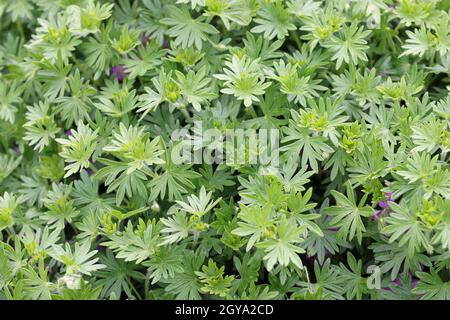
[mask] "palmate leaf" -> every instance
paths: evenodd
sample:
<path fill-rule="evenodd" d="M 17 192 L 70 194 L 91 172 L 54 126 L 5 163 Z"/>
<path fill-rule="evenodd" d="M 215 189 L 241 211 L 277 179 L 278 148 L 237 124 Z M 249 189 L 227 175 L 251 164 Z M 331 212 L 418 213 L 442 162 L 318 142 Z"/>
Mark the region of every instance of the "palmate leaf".
<path fill-rule="evenodd" d="M 201 105 L 207 103 L 211 100 L 218 96 L 215 91 L 210 85 L 211 79 L 205 77 L 206 73 L 206 67 L 202 67 L 198 72 L 191 71 L 190 70 L 186 76 L 182 73 L 176 70 L 176 75 L 178 80 L 176 82 L 179 86 L 181 95 L 186 99 L 188 103 L 192 104 L 196 111 L 201 111 Z"/>
<path fill-rule="evenodd" d="M 301 191 L 305 190 L 304 184 L 305 186 L 310 180 L 309 178 L 315 173 L 311 171 L 307 171 L 306 167 L 302 167 L 297 171 L 298 167 L 297 163 L 296 158 L 291 156 L 287 161 L 287 162 L 283 164 L 283 168 L 279 171 L 277 175 L 280 181 L 281 181 L 286 192 L 290 192 L 292 191 L 296 192 Z"/>
<path fill-rule="evenodd" d="M 164 43 L 164 39 L 168 26 L 162 23 L 161 20 L 165 15 L 167 8 L 167 3 L 163 0 L 145 0 L 141 3 L 145 6 L 140 8 L 140 24 L 142 24 L 142 28 L 150 34 L 150 38 L 155 40 L 161 45 Z"/>
<path fill-rule="evenodd" d="M 145 75 L 149 71 L 154 69 L 161 64 L 160 58 L 164 56 L 165 50 L 161 49 L 157 42 L 153 40 L 147 44 L 147 46 L 145 49 L 140 47 L 135 53 L 134 51 L 129 54 L 130 58 L 126 59 L 124 63 L 125 70 L 129 73 L 129 78 L 141 77 Z"/>
<path fill-rule="evenodd" d="M 18 167 L 22 160 L 22 157 L 15 157 L 10 155 L 4 154 L 0 154 L 0 183 L 6 178 Z"/>
<path fill-rule="evenodd" d="M 115 257 L 126 260 L 127 262 L 132 261 L 139 263 L 152 257 L 156 252 L 160 238 L 160 230 L 161 226 L 154 220 L 150 220 L 146 223 L 140 218 L 136 229 L 129 220 L 123 232 L 119 234 L 113 234 L 109 236 L 109 241 L 103 243 L 104 246 L 109 247 L 112 251 L 117 253 Z"/>
<path fill-rule="evenodd" d="M 441 149 L 441 152 L 450 152 L 450 146 L 446 145 L 445 139 L 441 138 L 446 135 L 444 133 L 449 131 L 449 123 L 445 121 L 440 121 L 436 119 L 433 119 L 428 122 L 421 124 L 412 128 L 413 132 L 412 138 L 414 143 L 417 146 L 412 150 L 417 152 L 426 151 L 430 153 L 434 153 L 437 149 Z"/>
<path fill-rule="evenodd" d="M 403 198 L 412 199 L 423 196 L 429 200 L 434 194 L 440 195 L 447 199 L 450 195 L 450 170 L 446 169 L 442 167 L 443 164 L 438 160 L 438 156 L 431 157 L 431 154 L 424 152 L 420 153 L 414 152 L 399 166 L 399 170 L 394 175 L 398 180 L 390 183 L 389 188 L 394 192 L 394 196 L 397 197 L 403 194 Z M 396 177 L 397 173 L 401 178 Z"/>
<path fill-rule="evenodd" d="M 110 98 L 106 96 L 101 96 L 97 99 L 100 101 L 94 103 L 95 107 L 107 115 L 113 117 L 119 118 L 129 113 L 133 110 L 138 107 L 138 96 L 136 96 L 136 90 L 129 91 L 127 87 L 125 87 L 117 93 L 113 93 Z"/>
<path fill-rule="evenodd" d="M 191 223 L 188 219 L 187 215 L 182 212 L 176 212 L 172 217 L 162 218 L 161 221 L 164 226 L 161 231 L 161 233 L 165 234 L 162 241 L 161 245 L 176 243 L 188 237 L 189 233 L 191 229 Z"/>
<path fill-rule="evenodd" d="M 221 199 L 221 198 L 214 200 L 211 199 L 212 195 L 212 192 L 206 193 L 206 190 L 204 186 L 202 186 L 199 193 L 198 197 L 195 195 L 187 195 L 187 202 L 183 201 L 177 200 L 176 201 L 180 210 L 189 214 L 196 216 L 201 217 L 210 211 Z"/>
<path fill-rule="evenodd" d="M 231 172 L 229 171 L 227 167 L 219 167 L 213 172 L 213 165 L 205 165 L 198 171 L 203 175 L 199 180 L 199 184 L 204 186 L 208 190 L 214 191 L 216 190 L 223 191 L 225 187 L 229 187 L 235 185 L 234 179 Z"/>
<path fill-rule="evenodd" d="M 4 192 L 2 196 L 0 196 L 0 231 L 7 228 L 12 226 L 14 223 L 14 214 L 16 209 L 18 208 L 20 199 L 16 198 L 14 194 L 12 193 Z"/>
<path fill-rule="evenodd" d="M 88 81 L 86 83 L 82 77 L 78 69 L 71 75 L 69 81 L 68 86 L 70 90 L 70 95 L 58 98 L 54 101 L 58 104 L 55 109 L 57 113 L 59 113 L 62 119 L 66 121 L 66 126 L 69 126 L 81 120 L 82 121 L 89 119 L 89 112 L 91 109 L 90 105 L 91 101 L 90 96 L 96 93 L 96 89 L 90 85 Z"/>
<path fill-rule="evenodd" d="M 263 259 L 267 261 L 266 269 L 270 272 L 277 263 L 283 266 L 287 266 L 291 263 L 299 268 L 303 268 L 302 262 L 297 253 L 305 253 L 304 249 L 298 245 L 305 240 L 300 236 L 304 235 L 306 227 L 297 225 L 294 219 L 287 219 L 283 216 L 276 228 L 277 235 L 275 237 L 266 240 L 257 244 L 257 247 L 263 248 L 266 254 Z"/>
<path fill-rule="evenodd" d="M 39 262 L 37 271 L 33 268 L 29 266 L 23 270 L 24 277 L 21 284 L 21 288 L 24 299 L 39 300 L 51 300 L 51 294 L 55 287 L 54 284 L 49 285 L 48 276 L 48 271 L 45 267 L 43 260 L 41 259 Z"/>
<path fill-rule="evenodd" d="M 215 262 L 210 258 L 207 265 L 203 265 L 200 271 L 195 272 L 199 279 L 202 284 L 201 291 L 207 293 L 218 296 L 223 298 L 228 296 L 228 292 L 234 279 L 234 276 L 224 276 L 224 266 L 218 268 Z"/>
<path fill-rule="evenodd" d="M 449 1 L 393 0 L 123 0 L 113 1 L 91 0 L 0 0 L 0 299 L 93 299 L 128 300 L 163 299 L 333 299 L 390 300 L 449 299 L 450 241 L 450 107 L 449 84 L 450 58 Z"/>
<path fill-rule="evenodd" d="M 326 159 L 329 154 L 333 152 L 333 148 L 326 143 L 328 139 L 324 137 L 310 135 L 309 129 L 300 127 L 299 125 L 300 119 L 299 113 L 294 110 L 291 110 L 292 119 L 289 122 L 289 127 L 285 127 L 284 130 L 285 135 L 281 142 L 286 144 L 280 148 L 280 151 L 286 151 L 289 156 L 300 157 L 302 167 L 306 167 L 307 162 L 316 173 L 318 170 L 318 161 L 322 161 Z"/>
<path fill-rule="evenodd" d="M 40 66 L 41 70 L 38 71 L 38 78 L 42 83 L 42 89 L 44 93 L 44 96 L 48 98 L 50 102 L 54 101 L 58 98 L 63 96 L 65 92 L 68 88 L 68 78 L 67 76 L 72 68 L 72 65 L 70 64 L 65 65 L 60 58 L 54 64 L 47 60 L 38 64 Z"/>
<path fill-rule="evenodd" d="M 217 74 L 213 76 L 218 79 L 224 81 L 225 88 L 220 91 L 223 93 L 233 95 L 239 100 L 243 100 L 246 107 L 249 107 L 254 102 L 258 102 L 260 101 L 258 97 L 264 94 L 266 89 L 270 86 L 271 82 L 265 82 L 265 78 L 261 71 L 260 61 L 259 58 L 254 60 L 249 59 L 247 56 L 239 57 L 233 54 L 231 61 L 224 62 L 227 68 L 223 69 L 224 74 Z"/>
<path fill-rule="evenodd" d="M 339 228 L 337 235 L 340 238 L 344 240 L 351 240 L 356 236 L 358 243 L 361 244 L 364 230 L 366 230 L 363 219 L 370 217 L 374 214 L 374 210 L 370 207 L 365 205 L 367 195 L 363 196 L 359 204 L 357 204 L 354 193 L 350 184 L 347 184 L 346 190 L 347 196 L 332 189 L 331 193 L 336 201 L 336 205 L 328 208 L 324 209 L 324 213 L 332 216 L 331 226 Z"/>
<path fill-rule="evenodd" d="M 331 60 L 336 60 L 336 68 L 339 69 L 344 62 L 356 65 L 361 61 L 364 62 L 368 60 L 366 53 L 366 50 L 369 48 L 367 39 L 371 32 L 370 30 L 364 30 L 363 26 L 358 27 L 357 23 L 352 23 L 350 26 L 344 25 L 339 34 L 339 36 L 332 36 L 329 41 L 324 44 L 324 46 L 334 53 Z"/>
<path fill-rule="evenodd" d="M 409 259 L 408 252 L 408 248 L 405 246 L 401 247 L 395 242 L 391 244 L 382 242 L 372 243 L 371 248 L 373 251 L 375 256 L 375 260 L 380 266 L 382 273 L 390 272 L 390 278 L 393 282 L 398 276 L 402 272 L 406 273 L 411 272 L 415 272 L 421 270 L 422 266 L 431 266 L 431 261 L 429 257 L 422 253 L 418 253 Z"/>
<path fill-rule="evenodd" d="M 97 270 L 105 268 L 105 265 L 96 262 L 100 259 L 95 256 L 98 250 L 90 250 L 91 244 L 88 240 L 83 243 L 75 243 L 73 251 L 70 244 L 66 243 L 64 248 L 60 246 L 56 245 L 53 247 L 54 251 L 51 254 L 53 258 L 59 261 L 65 265 L 67 274 L 70 275 L 79 273 L 84 274 L 89 276 L 93 272 Z"/>
<path fill-rule="evenodd" d="M 248 251 L 267 234 L 273 231 L 274 225 L 273 214 L 273 210 L 268 206 L 261 208 L 257 206 L 251 206 L 249 207 L 241 205 L 239 214 L 238 215 L 240 222 L 238 222 L 238 227 L 231 232 L 234 234 L 243 237 L 250 236 L 246 247 L 246 251 Z"/>
<path fill-rule="evenodd" d="M 154 89 L 150 87 L 145 87 L 145 93 L 140 96 L 139 101 L 140 102 L 138 112 L 143 112 L 141 119 L 145 117 L 148 113 L 154 111 L 162 102 L 169 101 L 167 89 L 170 83 L 172 83 L 172 72 L 166 73 L 163 68 L 160 72 L 159 77 L 153 77 L 152 82 Z"/>
<path fill-rule="evenodd" d="M 208 35 L 220 33 L 214 26 L 203 22 L 204 18 L 201 17 L 196 19 L 192 18 L 190 13 L 186 7 L 182 6 L 181 8 L 174 6 L 168 6 L 168 12 L 170 12 L 169 17 L 161 19 L 160 22 L 169 26 L 170 27 L 167 32 L 170 36 L 175 38 L 174 43 L 175 46 L 181 45 L 182 48 L 186 48 L 195 45 L 196 49 L 202 50 L 202 43 L 208 39 Z"/>
<path fill-rule="evenodd" d="M 82 279 L 80 279 L 79 286 L 77 289 L 63 288 L 61 294 L 52 295 L 52 299 L 57 300 L 96 300 L 99 298 L 102 288 L 100 287 L 93 287 Z"/>
<path fill-rule="evenodd" d="M 6 81 L 0 78 L 0 119 L 6 121 L 10 121 L 8 122 L 14 123 L 15 118 L 15 114 L 18 110 L 17 105 L 22 101 L 21 96 L 23 89 L 15 83 Z"/>
<path fill-rule="evenodd" d="M 107 211 L 111 210 L 114 203 L 113 198 L 101 196 L 99 193 L 99 185 L 98 181 L 94 178 L 89 176 L 86 171 L 82 171 L 80 175 L 81 179 L 74 182 L 74 187 L 72 191 L 71 195 L 74 200 L 74 203 L 78 208 L 79 206 L 81 211 L 86 212 L 93 211 L 99 213 L 102 211 Z"/>
<path fill-rule="evenodd" d="M 341 276 L 345 285 L 344 291 L 346 292 L 346 298 L 351 299 L 355 298 L 361 300 L 364 294 L 368 292 L 367 283 L 367 279 L 362 276 L 363 272 L 362 260 L 356 260 L 352 253 L 348 251 L 347 256 L 347 260 L 348 268 L 342 263 L 339 264 Z"/>
<path fill-rule="evenodd" d="M 138 266 L 132 263 L 128 263 L 120 259 L 115 259 L 115 258 L 111 250 L 106 250 L 105 254 L 100 255 L 99 262 L 106 267 L 102 270 L 98 270 L 95 274 L 98 278 L 96 284 L 102 287 L 101 294 L 104 297 L 109 297 L 114 293 L 118 298 L 123 290 L 129 298 L 133 296 L 131 287 L 129 283 L 131 279 L 140 280 L 144 280 L 144 275 L 136 270 Z"/>
<path fill-rule="evenodd" d="M 318 298 L 322 300 L 342 300 L 345 298 L 342 296 L 343 288 L 343 279 L 339 277 L 339 273 L 337 269 L 332 266 L 330 259 L 327 259 L 321 268 L 316 260 L 314 263 L 314 274 L 316 279 L 316 283 L 312 283 L 303 281 L 298 282 L 299 289 L 296 289 L 296 293 L 305 296 L 309 294 L 319 294 Z"/>
<path fill-rule="evenodd" d="M 0 290 L 1 290 L 7 286 L 12 279 L 14 275 L 12 267 L 10 262 L 6 254 L 5 244 L 1 243 L 0 246 Z"/>
<path fill-rule="evenodd" d="M 429 235 L 424 224 L 417 215 L 417 205 L 410 208 L 405 205 L 405 202 L 399 204 L 391 203 L 390 206 L 393 211 L 390 216 L 391 217 L 386 218 L 386 225 L 383 229 L 383 233 L 389 234 L 391 243 L 398 240 L 399 246 L 407 245 L 409 258 L 411 258 L 418 252 L 429 247 Z M 416 208 L 416 210 L 411 210 L 412 208 Z"/>
<path fill-rule="evenodd" d="M 161 146 L 159 136 L 150 141 L 149 134 L 144 134 L 144 128 L 142 128 L 131 126 L 127 128 L 123 123 L 120 123 L 119 130 L 113 132 L 113 138 L 108 146 L 103 147 L 103 150 L 112 154 L 123 161 L 128 163 L 128 168 L 126 173 L 129 174 L 137 170 L 141 170 L 149 167 L 155 164 L 163 164 L 164 160 L 161 158 L 164 153 Z"/>
<path fill-rule="evenodd" d="M 432 239 L 432 243 L 436 245 L 439 243 L 444 250 L 448 250 L 450 253 L 450 199 L 445 201 L 441 202 L 442 207 L 443 207 L 442 211 L 442 216 L 440 222 L 436 227 L 435 234 Z"/>
<path fill-rule="evenodd" d="M 95 177 L 101 181 L 104 181 L 108 193 L 116 191 L 116 204 L 119 205 L 123 202 L 125 195 L 131 197 L 137 193 L 142 195 L 147 193 L 147 189 L 145 184 L 148 179 L 150 172 L 145 169 L 143 170 L 134 170 L 130 173 L 126 172 L 130 169 L 128 162 L 117 161 L 104 158 L 99 158 L 98 161 L 106 165 L 96 173 Z"/>
<path fill-rule="evenodd" d="M 430 269 L 430 273 L 422 272 L 418 272 L 419 281 L 417 287 L 413 289 L 413 293 L 421 295 L 421 299 L 428 300 L 432 299 L 439 300 L 450 300 L 450 281 L 445 282 L 438 274 L 434 269 Z"/>
<path fill-rule="evenodd" d="M 166 153 L 165 164 L 160 165 L 160 169 L 154 174 L 152 174 L 152 179 L 149 183 L 150 191 L 150 200 L 154 200 L 159 197 L 164 200 L 167 197 L 170 201 L 182 199 L 182 195 L 190 192 L 195 186 L 193 182 L 202 175 L 192 170 L 192 165 L 175 165 L 170 156 L 170 150 Z"/>
<path fill-rule="evenodd" d="M 195 272 L 201 268 L 205 259 L 205 256 L 186 249 L 180 262 L 183 269 L 183 272 L 177 272 L 173 278 L 166 279 L 162 279 L 161 282 L 167 285 L 165 291 L 174 295 L 175 299 L 184 300 L 182 299 L 196 300 L 200 300 L 201 296 L 200 297 L 201 284 Z"/>
<path fill-rule="evenodd" d="M 208 17 L 215 16 L 219 16 L 225 26 L 229 31 L 232 27 L 232 22 L 242 26 L 247 26 L 251 21 L 254 14 L 257 9 L 257 3 L 255 2 L 243 0 L 207 0 L 207 6 L 204 15 Z"/>
<path fill-rule="evenodd" d="M 264 33 L 264 37 L 271 39 L 275 38 L 282 39 L 287 36 L 289 31 L 297 29 L 296 27 L 291 21 L 291 16 L 284 6 L 282 0 L 278 0 L 271 2 L 263 2 L 262 6 L 258 11 L 258 17 L 253 20 L 259 25 L 252 28 L 250 32 L 259 33 Z"/>
<path fill-rule="evenodd" d="M 336 235 L 338 231 L 334 230 L 330 224 L 330 218 L 323 213 L 319 219 L 314 221 L 320 229 L 322 233 L 313 232 L 309 233 L 302 245 L 305 249 L 309 257 L 315 257 L 317 262 L 322 266 L 326 259 L 325 259 L 328 254 L 335 254 L 339 251 L 341 247 L 345 248 L 349 248 L 350 246 L 346 241 L 339 239 Z"/>
<path fill-rule="evenodd" d="M 184 271 L 183 267 L 180 263 L 180 259 L 182 259 L 182 252 L 180 247 L 176 246 L 161 246 L 155 254 L 150 260 L 143 263 L 144 265 L 148 267 L 148 273 L 150 274 L 151 284 L 154 284 L 158 282 L 162 279 L 168 279 L 173 278 L 176 274 Z"/>
<path fill-rule="evenodd" d="M 54 115 L 50 113 L 50 104 L 46 101 L 27 107 L 28 111 L 26 115 L 27 121 L 24 126 L 26 128 L 26 132 L 24 140 L 29 141 L 30 145 L 34 145 L 34 149 L 40 152 L 54 139 L 56 135 L 60 130 L 56 125 L 54 121 Z"/>
<path fill-rule="evenodd" d="M 417 29 L 413 32 L 408 30 L 406 32 L 409 38 L 403 46 L 402 48 L 405 50 L 400 56 L 409 55 L 417 55 L 421 57 L 430 49 L 431 49 L 433 45 L 434 37 L 432 33 L 428 31 L 423 25 L 421 28 Z"/>
<path fill-rule="evenodd" d="M 111 48 L 109 35 L 111 31 L 112 27 L 112 23 L 108 23 L 100 26 L 100 30 L 97 37 L 89 37 L 85 43 L 81 45 L 86 55 L 86 64 L 92 68 L 95 72 L 93 79 L 96 80 L 106 71 L 108 75 L 110 70 L 106 70 L 109 68 L 113 55 L 112 48 Z"/>
<path fill-rule="evenodd" d="M 191 8 L 194 9 L 198 6 L 200 7 L 205 6 L 205 4 L 206 0 L 177 0 L 176 3 L 187 4 L 191 3 Z"/>
<path fill-rule="evenodd" d="M 67 177 L 73 174 L 89 167 L 90 165 L 90 159 L 97 145 L 96 139 L 98 134 L 98 129 L 94 131 L 87 125 L 80 121 L 77 124 L 77 130 L 72 130 L 67 139 L 59 138 L 55 141 L 62 145 L 62 150 L 59 155 L 64 158 L 67 164 L 65 167 L 66 172 L 65 177 Z"/>
<path fill-rule="evenodd" d="M 274 63 L 274 67 L 278 75 L 273 78 L 281 84 L 280 91 L 284 93 L 288 96 L 288 100 L 296 103 L 300 103 L 301 106 L 305 106 L 307 99 L 320 96 L 319 95 L 318 91 L 322 91 L 326 89 L 324 86 L 319 85 L 320 80 L 311 79 L 311 76 L 303 76 L 299 75 L 298 69 L 297 65 L 292 65 L 289 63 L 286 65 L 282 59 L 278 63 L 276 62 Z"/>

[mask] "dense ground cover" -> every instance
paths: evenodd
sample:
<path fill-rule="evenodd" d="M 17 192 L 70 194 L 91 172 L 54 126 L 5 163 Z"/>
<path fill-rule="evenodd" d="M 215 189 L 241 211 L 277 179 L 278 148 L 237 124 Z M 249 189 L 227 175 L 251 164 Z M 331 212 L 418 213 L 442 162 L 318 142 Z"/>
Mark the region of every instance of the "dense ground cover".
<path fill-rule="evenodd" d="M 388 0 L 152 0 L 130 1 L 56 0 L 0 0 L 0 299 L 450 299 L 450 95 L 450 1 Z M 244 140 L 227 144 L 220 140 L 244 132 Z M 275 138 L 266 145 L 261 132 Z M 187 150 L 194 150 L 197 157 L 192 161 Z"/>

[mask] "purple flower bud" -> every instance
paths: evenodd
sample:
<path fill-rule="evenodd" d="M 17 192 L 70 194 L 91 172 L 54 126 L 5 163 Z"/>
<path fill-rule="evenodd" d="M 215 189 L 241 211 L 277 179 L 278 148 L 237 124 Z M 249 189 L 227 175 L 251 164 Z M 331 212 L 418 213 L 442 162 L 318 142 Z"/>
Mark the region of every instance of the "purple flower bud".
<path fill-rule="evenodd" d="M 123 65 L 118 65 L 120 66 L 113 66 L 111 70 L 112 72 L 116 77 L 119 81 L 123 81 L 124 78 L 128 76 L 128 74 L 125 69 Z"/>
<path fill-rule="evenodd" d="M 372 214 L 371 221 L 375 221 L 381 216 L 382 212 L 381 210 L 377 210 L 373 216 Z"/>
<path fill-rule="evenodd" d="M 73 135 L 71 129 L 70 129 L 66 131 L 65 130 L 65 134 L 68 136 L 72 136 Z"/>
<path fill-rule="evenodd" d="M 412 272 L 408 272 L 408 278 L 411 285 L 411 288 L 415 288 L 417 286 L 418 280 L 419 279 L 413 278 Z M 398 278 L 394 280 L 393 283 L 395 283 L 397 286 L 402 287 L 402 284 L 400 278 Z M 402 278 L 404 275 L 403 271 L 400 275 Z"/>
<path fill-rule="evenodd" d="M 379 201 L 378 205 L 380 205 L 378 206 L 384 209 L 386 209 L 390 206 L 389 205 L 387 201 Z"/>
<path fill-rule="evenodd" d="M 384 209 L 390 208 L 389 207 L 389 202 L 392 202 L 392 192 L 389 192 L 385 193 L 385 200 L 383 201 L 379 201 L 378 206 Z"/>

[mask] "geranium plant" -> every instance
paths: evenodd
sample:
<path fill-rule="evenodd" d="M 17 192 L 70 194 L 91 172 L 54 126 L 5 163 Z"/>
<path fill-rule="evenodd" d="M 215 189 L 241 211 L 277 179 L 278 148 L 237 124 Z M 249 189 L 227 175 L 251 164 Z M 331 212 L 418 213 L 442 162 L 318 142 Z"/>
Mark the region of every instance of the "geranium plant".
<path fill-rule="evenodd" d="M 0 0 L 0 299 L 450 299 L 450 1 L 444 0 L 80 0 L 68 1 Z"/>

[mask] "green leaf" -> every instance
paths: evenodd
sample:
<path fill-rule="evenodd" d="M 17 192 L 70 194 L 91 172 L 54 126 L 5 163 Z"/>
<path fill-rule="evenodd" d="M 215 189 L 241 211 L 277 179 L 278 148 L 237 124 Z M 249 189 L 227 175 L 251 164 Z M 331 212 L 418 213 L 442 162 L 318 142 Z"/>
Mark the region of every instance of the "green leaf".
<path fill-rule="evenodd" d="M 347 196 L 332 189 L 331 193 L 336 201 L 336 205 L 325 209 L 324 212 L 332 217 L 331 224 L 334 227 L 339 228 L 337 235 L 340 238 L 346 240 L 346 239 L 351 240 L 356 236 L 359 244 L 361 245 L 363 234 L 366 230 L 362 217 L 370 217 L 374 214 L 374 210 L 371 207 L 365 206 L 366 195 L 362 198 L 359 204 L 357 204 L 354 193 L 350 185 L 347 183 Z"/>
<path fill-rule="evenodd" d="M 168 6 L 168 12 L 170 12 L 169 17 L 161 19 L 161 23 L 171 26 L 167 31 L 170 36 L 175 38 L 174 43 L 175 46 L 181 45 L 182 48 L 186 48 L 195 45 L 197 49 L 202 50 L 202 43 L 208 39 L 208 35 L 220 33 L 214 26 L 203 22 L 204 18 L 193 19 L 187 8 L 181 5 L 181 8 L 174 6 Z"/>

